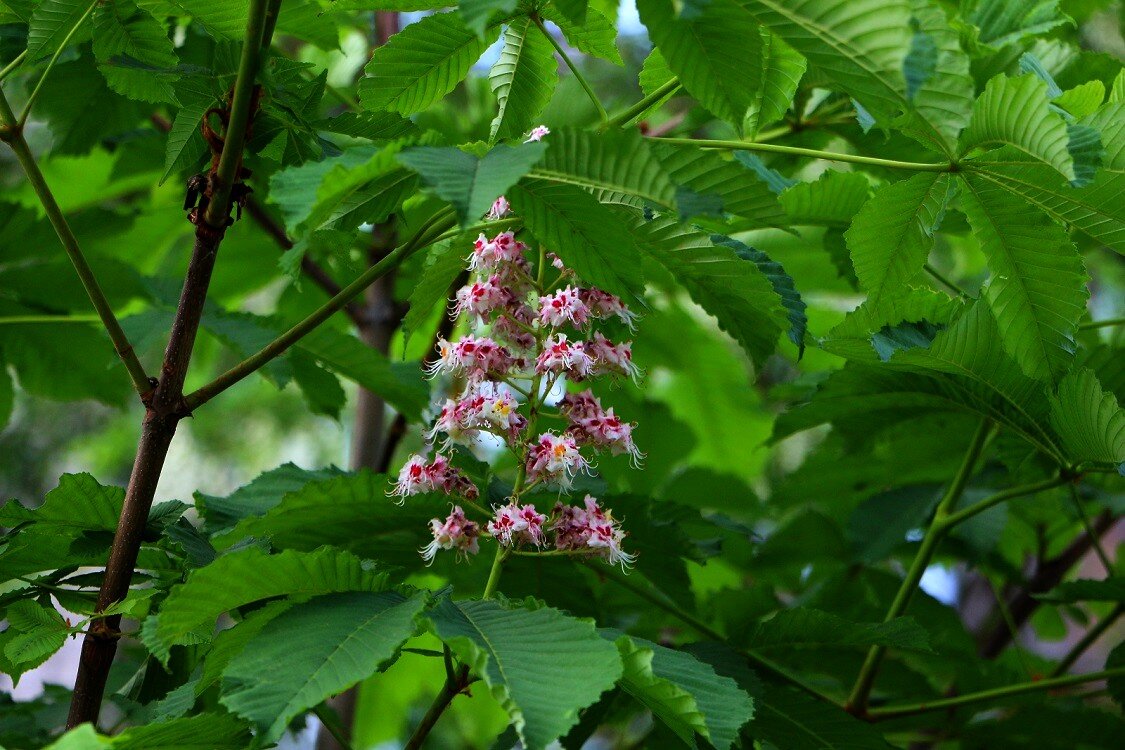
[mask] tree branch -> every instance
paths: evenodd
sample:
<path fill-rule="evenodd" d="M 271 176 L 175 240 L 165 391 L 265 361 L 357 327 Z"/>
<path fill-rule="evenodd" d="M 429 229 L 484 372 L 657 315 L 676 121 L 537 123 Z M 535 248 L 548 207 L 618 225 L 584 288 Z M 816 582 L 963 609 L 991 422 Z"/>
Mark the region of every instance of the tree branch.
<path fill-rule="evenodd" d="M 131 379 L 134 388 L 143 400 L 152 389 L 152 384 L 102 290 L 44 176 L 32 154 L 23 133 L 23 126 L 19 124 L 4 94 L 0 92 L 0 139 L 9 144 L 45 210 L 49 220 L 75 269 L 81 282 Z"/>
<path fill-rule="evenodd" d="M 251 0 L 243 49 L 231 104 L 230 121 L 218 167 L 211 176 L 212 198 L 203 216 L 196 219 L 195 244 L 165 354 L 160 378 L 148 403 L 131 476 L 97 601 L 96 613 L 127 595 L 142 540 L 145 525 L 168 450 L 182 412 L 182 392 L 216 257 L 229 218 L 231 189 L 238 174 L 247 127 L 251 121 L 256 77 L 261 65 L 266 0 Z M 83 644 L 66 728 L 88 722 L 96 724 L 110 668 L 115 657 L 121 617 L 117 615 L 98 620 L 88 628 Z"/>

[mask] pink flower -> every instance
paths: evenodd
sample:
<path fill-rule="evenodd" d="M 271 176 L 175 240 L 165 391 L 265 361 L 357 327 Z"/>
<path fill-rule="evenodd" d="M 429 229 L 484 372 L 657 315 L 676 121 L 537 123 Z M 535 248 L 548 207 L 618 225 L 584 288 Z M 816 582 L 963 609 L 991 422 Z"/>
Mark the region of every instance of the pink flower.
<path fill-rule="evenodd" d="M 592 315 L 602 318 L 616 316 L 633 331 L 635 327 L 636 315 L 627 308 L 619 297 L 595 288 L 585 288 L 578 291 L 579 295 Z"/>
<path fill-rule="evenodd" d="M 596 373 L 610 373 L 626 375 L 635 382 L 640 373 L 639 369 L 632 360 L 631 342 L 626 342 L 615 344 L 607 339 L 599 332 L 595 332 L 593 340 L 588 343 L 589 354 L 594 358 L 596 365 L 595 369 Z"/>
<path fill-rule="evenodd" d="M 533 348 L 536 343 L 535 336 L 511 319 L 505 316 L 499 316 L 492 322 L 492 330 L 494 335 L 501 337 L 518 350 L 527 350 Z"/>
<path fill-rule="evenodd" d="M 431 563 L 439 549 L 457 550 L 460 556 L 466 557 L 471 554 L 477 554 L 479 550 L 479 541 L 480 529 L 478 523 L 468 520 L 460 506 L 453 506 L 450 515 L 443 521 L 437 518 L 432 519 L 430 523 L 433 540 L 425 547 L 419 550 L 427 565 Z"/>
<path fill-rule="evenodd" d="M 439 357 L 427 367 L 427 372 L 431 377 L 440 374 L 451 374 L 459 372 L 466 372 L 471 375 L 485 375 L 504 376 L 511 368 L 514 362 L 511 354 L 507 349 L 490 338 L 467 335 L 454 344 L 440 338 L 437 347 Z"/>
<path fill-rule="evenodd" d="M 488 523 L 488 531 L 502 546 L 509 546 L 514 543 L 523 542 L 542 547 L 544 540 L 543 524 L 547 521 L 546 516 L 537 512 L 534 505 L 517 506 L 514 502 L 495 509 L 495 518 Z"/>
<path fill-rule="evenodd" d="M 551 373 L 566 374 L 576 381 L 584 379 L 594 372 L 595 360 L 587 353 L 586 346 L 583 342 L 569 342 L 565 334 L 556 334 L 546 339 L 543 350 L 538 357 L 536 365 L 536 371 L 541 374 Z"/>
<path fill-rule="evenodd" d="M 554 294 L 541 296 L 538 318 L 543 325 L 557 327 L 567 324 L 580 328 L 586 324 L 589 318 L 589 310 L 580 297 L 579 291 L 568 286 Z"/>
<path fill-rule="evenodd" d="M 564 487 L 568 487 L 577 473 L 589 470 L 590 466 L 588 462 L 581 454 L 573 437 L 566 435 L 557 435 L 548 432 L 540 435 L 535 445 L 531 446 L 526 466 L 529 480 L 554 480 Z"/>
<path fill-rule="evenodd" d="M 564 505 L 560 502 L 554 508 L 555 521 L 550 528 L 556 533 L 556 545 L 557 549 L 579 551 L 585 549 L 604 556 L 613 564 L 620 564 L 624 567 L 632 565 L 636 556 L 625 552 L 620 546 L 626 535 L 610 512 L 602 509 L 595 498 L 586 494 L 583 508 Z"/>
<path fill-rule="evenodd" d="M 503 306 L 510 299 L 511 293 L 503 287 L 499 275 L 493 274 L 487 280 L 471 282 L 456 292 L 456 303 L 451 316 L 455 318 L 463 314 L 475 314 L 486 320 L 492 311 Z"/>
<path fill-rule="evenodd" d="M 421 454 L 414 454 L 406 463 L 400 472 L 397 483 L 387 494 L 394 496 L 406 497 L 436 491 L 440 491 L 448 495 L 460 495 L 473 500 L 480 495 L 475 485 L 456 468 L 451 466 L 444 456 L 437 454 L 432 462 L 427 464 Z"/>
<path fill-rule="evenodd" d="M 551 265 L 558 270 L 563 273 L 567 272 L 567 269 L 561 258 L 555 253 L 552 252 L 547 254 L 548 259 L 551 261 Z"/>
<path fill-rule="evenodd" d="M 580 443 L 592 445 L 600 449 L 608 449 L 612 455 L 628 454 L 634 466 L 639 469 L 643 456 L 632 440 L 632 431 L 635 425 L 621 420 L 611 408 L 604 412 L 594 413 L 578 418 L 572 417 L 572 426 L 570 432 L 575 435 Z"/>
<path fill-rule="evenodd" d="M 484 234 L 480 234 L 474 244 L 473 250 L 469 258 L 469 269 L 476 271 L 489 271 L 505 264 L 527 264 L 522 254 L 526 248 L 525 244 L 515 239 L 513 232 L 502 232 L 489 241 Z"/>
<path fill-rule="evenodd" d="M 558 405 L 561 412 L 573 421 L 599 415 L 603 412 L 600 402 L 589 389 L 578 393 L 567 393 L 560 401 Z"/>
<path fill-rule="evenodd" d="M 501 195 L 493 203 L 488 213 L 486 218 L 490 220 L 496 220 L 504 218 L 510 213 L 510 205 L 505 196 Z"/>
<path fill-rule="evenodd" d="M 544 136 L 550 134 L 550 130 L 544 125 L 539 125 L 532 129 L 524 143 L 537 142 L 541 141 Z"/>

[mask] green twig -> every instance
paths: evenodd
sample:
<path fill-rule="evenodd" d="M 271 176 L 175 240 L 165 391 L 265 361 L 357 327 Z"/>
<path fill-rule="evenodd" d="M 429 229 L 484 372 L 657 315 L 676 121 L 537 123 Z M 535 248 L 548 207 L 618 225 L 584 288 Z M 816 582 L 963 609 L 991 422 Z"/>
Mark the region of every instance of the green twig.
<path fill-rule="evenodd" d="M 443 232 L 455 223 L 451 208 L 440 212 L 419 230 L 412 239 L 389 253 L 381 260 L 363 273 L 318 309 L 275 339 L 258 352 L 244 360 L 199 389 L 184 398 L 184 407 L 189 413 L 284 353 L 291 346 L 320 325 L 378 279 L 400 264 L 420 249 L 430 244 Z"/>
<path fill-rule="evenodd" d="M 1125 612 L 1125 604 L 1118 603 L 1114 608 L 1097 622 L 1093 627 L 1089 628 L 1082 637 L 1053 669 L 1049 676 L 1053 678 L 1061 675 L 1067 671 L 1087 649 L 1101 637 Z"/>
<path fill-rule="evenodd" d="M 0 317 L 0 325 L 59 323 L 77 323 L 81 324 L 96 323 L 101 319 L 96 315 L 26 315 L 22 316 L 16 316 Z"/>
<path fill-rule="evenodd" d="M 630 107 L 606 120 L 603 124 L 602 129 L 621 127 L 627 125 L 644 114 L 652 107 L 660 103 L 666 97 L 671 95 L 679 89 L 681 85 L 678 78 L 674 77 L 668 81 Z"/>
<path fill-rule="evenodd" d="M 1035 692 L 1045 691 L 1068 687 L 1125 675 L 1125 666 L 1097 672 L 1046 679 L 1001 687 L 949 698 L 920 703 L 870 709 L 865 715 L 871 720 L 880 721 L 957 708 Z"/>
<path fill-rule="evenodd" d="M 925 271 L 940 283 L 952 290 L 956 295 L 967 300 L 970 296 L 964 290 L 941 273 L 929 263 L 925 263 L 923 267 Z"/>
<path fill-rule="evenodd" d="M 533 22 L 552 45 L 568 67 L 595 107 L 599 115 L 600 120 L 604 122 L 608 120 L 608 115 L 591 86 L 571 59 L 557 39 L 550 33 L 537 13 L 533 13 L 530 17 Z"/>
<path fill-rule="evenodd" d="M 963 493 L 979 459 L 994 430 L 990 420 L 983 419 L 975 432 L 956 475 L 938 505 L 932 522 L 927 530 L 913 561 L 883 621 L 890 622 L 904 613 L 926 569 L 929 565 L 940 541 L 949 527 L 944 521 Z M 865 715 L 869 696 L 886 651 L 886 646 L 879 645 L 870 648 L 858 675 L 846 705 L 849 711 L 858 715 Z"/>
<path fill-rule="evenodd" d="M 1011 488 L 994 494 L 974 504 L 953 513 L 949 514 L 939 521 L 935 519 L 935 524 L 939 526 L 943 532 L 986 510 L 1009 500 L 1043 491 L 1066 484 L 1069 480 L 1061 476 L 1047 479 Z"/>
<path fill-rule="evenodd" d="M 27 57 L 27 52 L 26 49 L 18 55 L 7 65 L 2 69 L 0 69 L 0 82 L 9 75 L 16 71 Z"/>
<path fill-rule="evenodd" d="M 1079 330 L 1084 330 L 1097 329 L 1105 327 L 1112 327 L 1125 324 L 1125 317 L 1120 317 L 1118 318 L 1113 318 L 1083 323 L 1079 325 Z"/>
<path fill-rule="evenodd" d="M 1109 576 L 1114 576 L 1114 567 L 1100 541 L 1099 535 L 1095 533 L 1088 517 L 1082 506 L 1075 483 L 1071 482 L 1068 486 L 1070 498 L 1085 531 L 1092 541 L 1093 550 Z"/>
<path fill-rule="evenodd" d="M 94 0 L 87 9 L 63 39 L 53 54 L 26 102 L 18 121 L 18 127 L 22 128 L 27 121 L 35 101 L 54 66 L 74 35 L 98 5 L 98 1 Z"/>
<path fill-rule="evenodd" d="M 330 715 L 324 704 L 319 704 L 313 710 L 313 712 L 343 750 L 353 750 L 352 746 L 345 736 L 342 728 L 336 718 Z"/>
<path fill-rule="evenodd" d="M 80 280 L 129 375 L 135 390 L 142 396 L 151 390 L 149 378 L 119 322 L 104 292 L 101 288 L 44 176 L 31 152 L 23 132 L 22 125 L 18 123 L 7 99 L 0 90 L 0 138 L 9 144 L 45 210 L 46 214 L 76 271 Z"/>
<path fill-rule="evenodd" d="M 951 162 L 934 163 L 898 161 L 858 155 L 823 151 L 775 144 L 746 141 L 694 139 L 686 138 L 652 138 L 656 142 L 720 150 L 734 150 L 757 151 L 807 157 L 840 162 L 852 163 L 896 169 L 927 172 L 958 172 L 958 166 Z"/>

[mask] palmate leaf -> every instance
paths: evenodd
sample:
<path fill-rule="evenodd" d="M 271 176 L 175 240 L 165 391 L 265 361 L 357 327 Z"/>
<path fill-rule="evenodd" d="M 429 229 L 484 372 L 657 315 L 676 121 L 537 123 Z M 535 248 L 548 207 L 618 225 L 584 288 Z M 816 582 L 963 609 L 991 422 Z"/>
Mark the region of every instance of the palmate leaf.
<path fill-rule="evenodd" d="M 964 307 L 960 300 L 928 289 L 912 289 L 893 295 L 868 300 L 847 315 L 843 321 L 830 331 L 829 335 L 821 344 L 825 350 L 848 359 L 868 362 L 887 361 L 876 349 L 874 337 L 881 332 L 889 331 L 908 324 L 926 324 L 941 329 L 947 327 L 963 312 Z"/>
<path fill-rule="evenodd" d="M 347 552 L 326 548 L 309 553 L 286 551 L 271 556 L 255 546 L 219 557 L 213 564 L 192 571 L 185 582 L 173 588 L 158 613 L 145 628 L 143 640 L 151 652 L 166 664 L 172 645 L 208 642 L 216 619 L 223 612 L 255 602 L 281 596 L 304 596 L 353 591 L 379 592 L 387 587 L 387 574 Z"/>
<path fill-rule="evenodd" d="M 767 278 L 780 299 L 789 320 L 788 335 L 791 341 L 798 347 L 799 357 L 803 355 L 808 321 L 806 311 L 806 305 L 797 290 L 793 279 L 780 264 L 770 258 L 765 252 L 721 235 L 713 235 L 710 240 L 718 245 L 725 245 L 732 248 L 740 258 L 753 262 Z"/>
<path fill-rule="evenodd" d="M 780 120 L 788 109 L 801 78 L 804 74 L 807 66 L 806 59 L 778 37 L 761 27 L 761 84 L 755 91 L 743 122 L 746 137 L 754 137 L 762 126 Z"/>
<path fill-rule="evenodd" d="M 966 162 L 966 166 L 982 179 L 992 182 L 1036 205 L 1063 224 L 1082 232 L 1125 255 L 1125 101 L 1103 107 L 1094 114 L 1081 120 L 1078 124 L 1097 129 L 1103 145 L 1102 164 L 1090 184 L 1077 188 L 1071 187 L 1054 169 L 1011 147 L 1007 147 Z"/>
<path fill-rule="evenodd" d="M 498 102 L 498 113 L 491 125 L 490 136 L 492 140 L 522 137 L 535 123 L 550 101 L 558 81 L 558 67 L 553 47 L 550 42 L 527 16 L 510 21 L 504 32 L 503 47 L 489 74 L 489 84 Z"/>
<path fill-rule="evenodd" d="M 43 0 L 36 7 L 29 23 L 27 46 L 28 57 L 32 60 L 51 55 L 62 45 L 63 41 L 94 3 L 89 0 Z M 79 41 L 77 34 L 71 41 Z"/>
<path fill-rule="evenodd" d="M 426 602 L 425 596 L 417 594 L 408 598 L 394 592 L 348 592 L 315 597 L 290 609 L 282 616 L 271 620 L 228 665 L 224 672 L 221 701 L 232 712 L 249 720 L 259 727 L 266 743 L 278 739 L 297 715 L 369 676 L 394 656 L 405 640 L 416 634 L 415 620 Z M 278 663 L 286 663 L 284 674 L 279 675 L 275 668 Z"/>
<path fill-rule="evenodd" d="M 687 91 L 705 107 L 719 117 L 740 126 L 749 107 L 755 103 L 755 93 L 762 87 L 762 39 L 754 21 L 732 0 L 709 0 L 703 11 L 689 18 L 677 16 L 671 0 L 638 0 L 638 10 L 653 42 Z"/>
<path fill-rule="evenodd" d="M 1090 461 L 1121 465 L 1125 460 L 1125 414 L 1113 393 L 1104 391 L 1093 371 L 1080 367 L 1070 373 L 1060 381 L 1056 394 L 1051 399 L 1050 421 L 1069 456 L 1077 462 Z"/>
<path fill-rule="evenodd" d="M 194 496 L 194 504 L 206 521 L 205 529 L 213 535 L 233 526 L 241 519 L 263 514 L 280 502 L 285 495 L 300 489 L 309 483 L 338 476 L 344 472 L 334 467 L 314 470 L 303 469 L 289 462 L 261 474 L 252 481 L 224 497 L 212 496 L 197 492 Z"/>
<path fill-rule="evenodd" d="M 862 206 L 845 234 L 853 266 L 861 287 L 873 304 L 885 296 L 894 296 L 919 275 L 934 243 L 934 233 L 941 220 L 954 183 L 946 174 L 918 174 L 908 180 L 884 186 Z"/>
<path fill-rule="evenodd" d="M 39 666 L 64 645 L 68 634 L 68 627 L 62 616 L 53 608 L 45 607 L 34 601 L 24 599 L 16 602 L 7 607 L 4 614 L 11 632 L 5 631 L 6 639 L 3 649 L 3 656 L 13 669 L 13 680 L 18 681 L 21 674 Z"/>
<path fill-rule="evenodd" d="M 467 27 L 474 31 L 479 36 L 483 38 L 485 29 L 491 17 L 498 12 L 510 13 L 516 8 L 517 0 L 461 0 L 458 4 L 459 12 Z"/>
<path fill-rule="evenodd" d="M 527 229 L 540 241 L 553 251 L 586 282 L 629 300 L 639 297 L 643 281 L 637 249 L 628 231 L 610 210 L 582 189 L 572 185 L 554 183 L 535 178 L 527 178 L 511 189 L 507 196 L 515 213 L 521 217 Z"/>
<path fill-rule="evenodd" d="M 967 20 L 979 29 L 978 41 L 997 49 L 1030 36 L 1048 31 L 1057 26 L 1068 23 L 1070 19 L 1060 11 L 1057 0 L 1035 0 L 1025 3 L 1010 3 L 1003 0 L 977 0 L 964 5 Z"/>
<path fill-rule="evenodd" d="M 689 746 L 694 746 L 696 733 L 720 750 L 728 750 L 738 739 L 739 729 L 753 716 L 754 705 L 748 694 L 730 677 L 717 674 L 711 666 L 688 653 L 671 649 L 614 631 L 602 630 L 603 635 L 614 640 L 624 664 L 624 674 L 620 682 L 621 688 L 641 702 Z"/>
<path fill-rule="evenodd" d="M 664 267 L 676 282 L 683 285 L 696 302 L 717 319 L 720 327 L 731 335 L 750 355 L 759 367 L 775 349 L 779 335 L 788 324 L 781 300 L 770 281 L 754 262 L 740 258 L 730 246 L 714 244 L 706 233 L 686 227 L 667 217 L 636 224 L 635 231 L 641 251 Z"/>
<path fill-rule="evenodd" d="M 171 4 L 181 9 L 196 21 L 203 25 L 207 32 L 219 40 L 241 40 L 245 35 L 249 5 L 248 0 L 171 0 Z"/>
<path fill-rule="evenodd" d="M 531 171 L 532 176 L 555 182 L 577 185 L 593 193 L 601 203 L 620 203 L 639 208 L 650 206 L 665 210 L 675 210 L 675 186 L 647 143 L 635 129 L 619 130 L 597 133 L 571 128 L 560 128 L 550 134 L 550 146 L 544 158 Z"/>
<path fill-rule="evenodd" d="M 516 146 L 496 145 L 482 159 L 457 148 L 422 147 L 406 149 L 398 155 L 398 160 L 420 175 L 424 184 L 455 207 L 461 225 L 466 226 L 486 213 L 494 201 L 540 161 L 547 149 L 548 143 L 539 142 Z"/>
<path fill-rule="evenodd" d="M 434 631 L 473 672 L 482 678 L 494 697 L 510 716 L 520 738 L 529 750 L 541 750 L 575 724 L 580 710 L 590 705 L 622 675 L 622 664 L 613 643 L 602 638 L 591 623 L 568 617 L 553 608 L 485 600 L 455 601 L 445 598 L 428 613 Z"/>
<path fill-rule="evenodd" d="M 1028 209 L 1025 203 L 989 182 L 968 174 L 962 182 L 962 207 L 986 256 L 993 275 L 988 286 L 987 295 L 999 328 L 1002 342 L 1026 373 L 1034 378 L 1057 381 L 1069 368 L 1075 350 L 1074 335 L 1088 296 L 1085 271 L 1081 260 L 1064 230 L 1040 212 Z"/>
<path fill-rule="evenodd" d="M 487 48 L 488 43 L 469 28 L 457 13 L 437 13 L 411 24 L 375 50 L 365 69 L 366 77 L 359 82 L 360 103 L 368 110 L 390 110 L 405 114 L 410 114 L 426 108 L 442 98 L 456 87 Z M 485 33 L 488 37 L 496 27 L 490 27 Z"/>
<path fill-rule="evenodd" d="M 1014 78 L 998 76 L 989 81 L 984 91 L 974 104 L 971 121 L 960 137 L 961 154 L 969 153 L 974 148 L 1008 144 L 1052 167 L 1069 180 L 1076 180 L 1074 160 L 1068 149 L 1070 138 L 1065 121 L 1058 113 L 1050 109 L 1046 83 L 1034 75 L 1026 75 Z"/>
<path fill-rule="evenodd" d="M 1125 603 L 1125 577 L 1117 576 L 1112 576 L 1105 579 L 1081 579 L 1063 583 L 1037 598 L 1051 602 L 1065 603 L 1083 601 L 1105 601 Z"/>
<path fill-rule="evenodd" d="M 444 312 L 446 302 L 451 298 L 450 290 L 454 282 L 465 270 L 465 255 L 464 246 L 451 240 L 434 245 L 429 249 L 421 275 L 411 291 L 409 299 L 409 307 L 402 323 L 404 342 L 409 342 L 410 338 L 428 320 L 432 318 L 435 307 L 441 304 Z"/>

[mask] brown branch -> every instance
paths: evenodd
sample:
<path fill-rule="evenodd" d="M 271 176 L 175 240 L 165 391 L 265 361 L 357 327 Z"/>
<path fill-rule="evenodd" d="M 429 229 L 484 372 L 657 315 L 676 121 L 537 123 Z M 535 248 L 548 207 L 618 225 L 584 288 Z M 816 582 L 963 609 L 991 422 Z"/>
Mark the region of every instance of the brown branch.
<path fill-rule="evenodd" d="M 216 258 L 230 214 L 232 190 L 240 173 L 243 147 L 257 97 L 255 83 L 261 60 L 261 48 L 266 0 L 251 0 L 246 37 L 231 105 L 229 125 L 219 162 L 210 176 L 212 199 L 205 211 L 193 214 L 196 226 L 195 244 L 169 338 L 158 383 L 146 406 L 141 435 L 120 518 L 110 552 L 96 606 L 97 613 L 127 596 L 148 515 L 177 424 L 182 415 L 183 387 Z M 67 722 L 67 729 L 88 722 L 96 724 L 119 637 L 120 616 L 111 616 L 97 621 L 86 631 Z"/>
<path fill-rule="evenodd" d="M 1026 623 L 1041 603 L 1034 595 L 1045 593 L 1059 584 L 1068 571 L 1086 555 L 1101 536 L 1105 534 L 1115 523 L 1115 517 L 1107 511 L 1099 515 L 1092 524 L 1093 533 L 1083 532 L 1060 553 L 1039 566 L 1025 586 L 1008 596 L 1007 605 L 1017 631 Z M 996 658 L 1012 641 L 1013 632 L 1002 619 L 993 625 L 980 640 L 978 651 L 983 658 L 990 659 Z"/>

